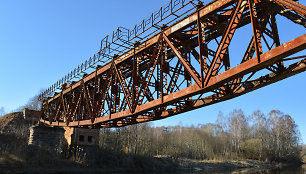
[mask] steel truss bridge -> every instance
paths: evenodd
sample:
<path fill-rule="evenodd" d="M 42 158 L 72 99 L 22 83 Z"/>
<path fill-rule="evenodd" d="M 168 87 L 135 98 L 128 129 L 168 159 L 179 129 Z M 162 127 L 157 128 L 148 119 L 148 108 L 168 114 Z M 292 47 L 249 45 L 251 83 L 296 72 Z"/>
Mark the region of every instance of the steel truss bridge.
<path fill-rule="evenodd" d="M 293 22 L 296 27 L 303 30 L 306 26 L 306 6 L 291 0 L 216 0 L 206 4 L 196 1 L 173 0 L 129 30 L 120 27 L 101 41 L 101 48 L 96 54 L 42 93 L 40 97 L 43 101 L 40 122 L 52 126 L 58 126 L 103 128 L 118 127 L 165 118 L 236 97 L 302 72 L 306 70 L 306 58 L 305 54 L 306 40 L 306 33 L 281 44 L 278 27 L 287 27 L 277 25 L 277 15 L 282 16 L 283 20 Z M 238 40 L 244 40 L 248 40 L 247 44 Z M 235 38 L 239 43 L 234 44 Z M 78 81 L 71 81 L 78 78 Z"/>

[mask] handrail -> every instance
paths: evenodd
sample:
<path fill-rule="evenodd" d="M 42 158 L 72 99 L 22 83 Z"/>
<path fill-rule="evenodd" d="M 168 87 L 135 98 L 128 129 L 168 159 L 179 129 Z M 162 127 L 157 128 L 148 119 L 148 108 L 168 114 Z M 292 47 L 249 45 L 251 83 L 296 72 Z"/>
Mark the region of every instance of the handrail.
<path fill-rule="evenodd" d="M 127 29 L 123 27 L 119 27 L 110 34 L 105 37 L 101 40 L 100 50 L 95 54 L 80 65 L 62 78 L 45 90 L 39 95 L 39 99 L 43 100 L 52 95 L 56 90 L 61 88 L 64 84 L 78 77 L 87 70 L 92 67 L 96 64 L 100 62 L 104 64 L 108 63 L 112 58 L 113 60 L 113 55 L 117 54 L 118 55 L 132 48 L 134 42 L 143 40 L 154 34 L 158 31 L 160 31 L 161 26 L 158 25 L 163 21 L 168 20 L 170 24 L 184 16 L 176 13 L 178 13 L 184 11 L 189 11 L 196 7 L 195 0 L 171 0 L 165 5 L 140 22 L 130 29 Z"/>

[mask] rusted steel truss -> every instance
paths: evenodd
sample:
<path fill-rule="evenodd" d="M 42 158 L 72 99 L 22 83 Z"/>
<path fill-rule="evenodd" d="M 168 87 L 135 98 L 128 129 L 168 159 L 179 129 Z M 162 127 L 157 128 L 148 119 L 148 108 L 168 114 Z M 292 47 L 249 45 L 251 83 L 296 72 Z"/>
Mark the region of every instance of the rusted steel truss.
<path fill-rule="evenodd" d="M 306 33 L 285 43 L 281 43 L 279 36 L 277 22 L 275 16 L 279 14 L 305 28 L 305 16 L 306 10 L 305 6 L 291 0 L 217 0 L 205 5 L 198 3 L 197 10 L 171 26 L 162 26 L 159 33 L 143 42 L 136 42 L 133 48 L 122 54 L 113 56 L 113 60 L 102 66 L 97 66 L 94 72 L 83 77 L 80 81 L 63 85 L 62 91 L 44 100 L 42 108 L 41 122 L 52 126 L 91 127 L 117 127 L 160 119 L 230 99 L 302 72 L 306 70 L 306 55 L 295 56 L 299 52 L 305 50 L 306 44 Z M 242 28 L 247 28 L 251 26 L 248 32 L 250 41 L 248 45 L 239 45 L 238 50 L 244 53 L 236 67 L 231 65 L 240 58 L 231 56 L 231 45 L 232 41 Z"/>

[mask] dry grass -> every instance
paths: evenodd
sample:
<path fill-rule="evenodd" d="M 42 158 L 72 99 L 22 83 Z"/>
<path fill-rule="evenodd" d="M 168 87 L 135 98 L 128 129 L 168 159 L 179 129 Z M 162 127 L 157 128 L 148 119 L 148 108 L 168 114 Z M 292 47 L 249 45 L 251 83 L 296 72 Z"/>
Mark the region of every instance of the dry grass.
<path fill-rule="evenodd" d="M 263 169 L 267 168 L 276 167 L 277 164 L 273 164 L 260 161 L 256 160 L 203 160 L 185 159 L 178 159 L 178 162 L 182 168 L 194 171 L 198 171 L 203 170 L 207 171 L 226 170 L 233 170 L 247 168 L 255 169 L 258 168 Z"/>
<path fill-rule="evenodd" d="M 303 145 L 301 155 L 303 163 L 305 163 L 306 165 L 306 145 Z"/>
<path fill-rule="evenodd" d="M 14 112 L 16 113 L 11 113 L 6 115 L 2 117 L 0 117 L 0 133 L 8 133 L 8 130 L 12 129 L 10 128 L 12 127 L 16 127 L 16 122 L 17 124 L 21 122 L 22 119 L 23 121 L 23 116 L 21 112 Z"/>
<path fill-rule="evenodd" d="M 2 117 L 0 117 L 0 149 L 4 147 L 10 146 L 12 148 L 15 146 L 26 146 L 27 144 L 28 139 L 29 135 L 29 128 L 31 125 L 28 121 L 24 120 L 22 112 L 14 112 L 16 113 L 11 113 L 6 115 Z"/>

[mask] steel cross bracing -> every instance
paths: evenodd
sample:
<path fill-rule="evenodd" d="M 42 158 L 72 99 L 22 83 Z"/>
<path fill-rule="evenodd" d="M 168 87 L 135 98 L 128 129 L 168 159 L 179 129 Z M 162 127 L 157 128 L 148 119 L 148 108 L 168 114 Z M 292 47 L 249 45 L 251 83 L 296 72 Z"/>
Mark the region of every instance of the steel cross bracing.
<path fill-rule="evenodd" d="M 306 23 L 306 7 L 292 0 L 217 0 L 204 5 L 198 2 L 196 11 L 189 14 L 181 20 L 169 26 L 162 25 L 160 32 L 143 42 L 135 42 L 132 49 L 120 55 L 114 55 L 112 61 L 102 66 L 98 66 L 93 72 L 77 82 L 70 84 L 66 83 L 62 87 L 62 91 L 44 100 L 42 106 L 41 122 L 53 126 L 60 126 L 104 128 L 117 127 L 161 119 L 188 111 L 233 98 L 302 72 L 306 70 L 306 58 L 303 54 L 306 46 L 306 33 L 285 43 L 281 43 L 279 35 L 276 15 L 281 15 L 286 20 L 292 21 L 298 27 L 305 29 Z M 232 53 L 232 42 L 241 30 L 249 33 L 250 42 L 244 46 L 242 42 L 236 49 L 243 53 L 241 57 L 231 56 L 236 54 Z M 234 63 L 239 64 L 233 67 Z"/>
<path fill-rule="evenodd" d="M 64 84 L 82 76 L 85 72 L 85 74 L 93 68 L 101 64 L 105 64 L 111 61 L 113 56 L 109 56 L 115 54 L 120 55 L 128 50 L 132 48 L 133 44 L 135 41 L 139 42 L 144 41 L 148 38 L 159 32 L 161 27 L 161 23 L 170 25 L 174 23 L 185 16 L 191 11 L 196 8 L 196 3 L 193 2 L 197 0 L 170 0 L 169 2 L 150 15 L 134 26 L 130 30 L 123 27 L 119 27 L 110 34 L 105 37 L 101 40 L 101 46 L 99 51 L 91 57 L 70 72 L 66 75 L 41 93 L 39 97 L 41 101 L 42 100 L 53 95 L 57 90 L 61 89 Z"/>

